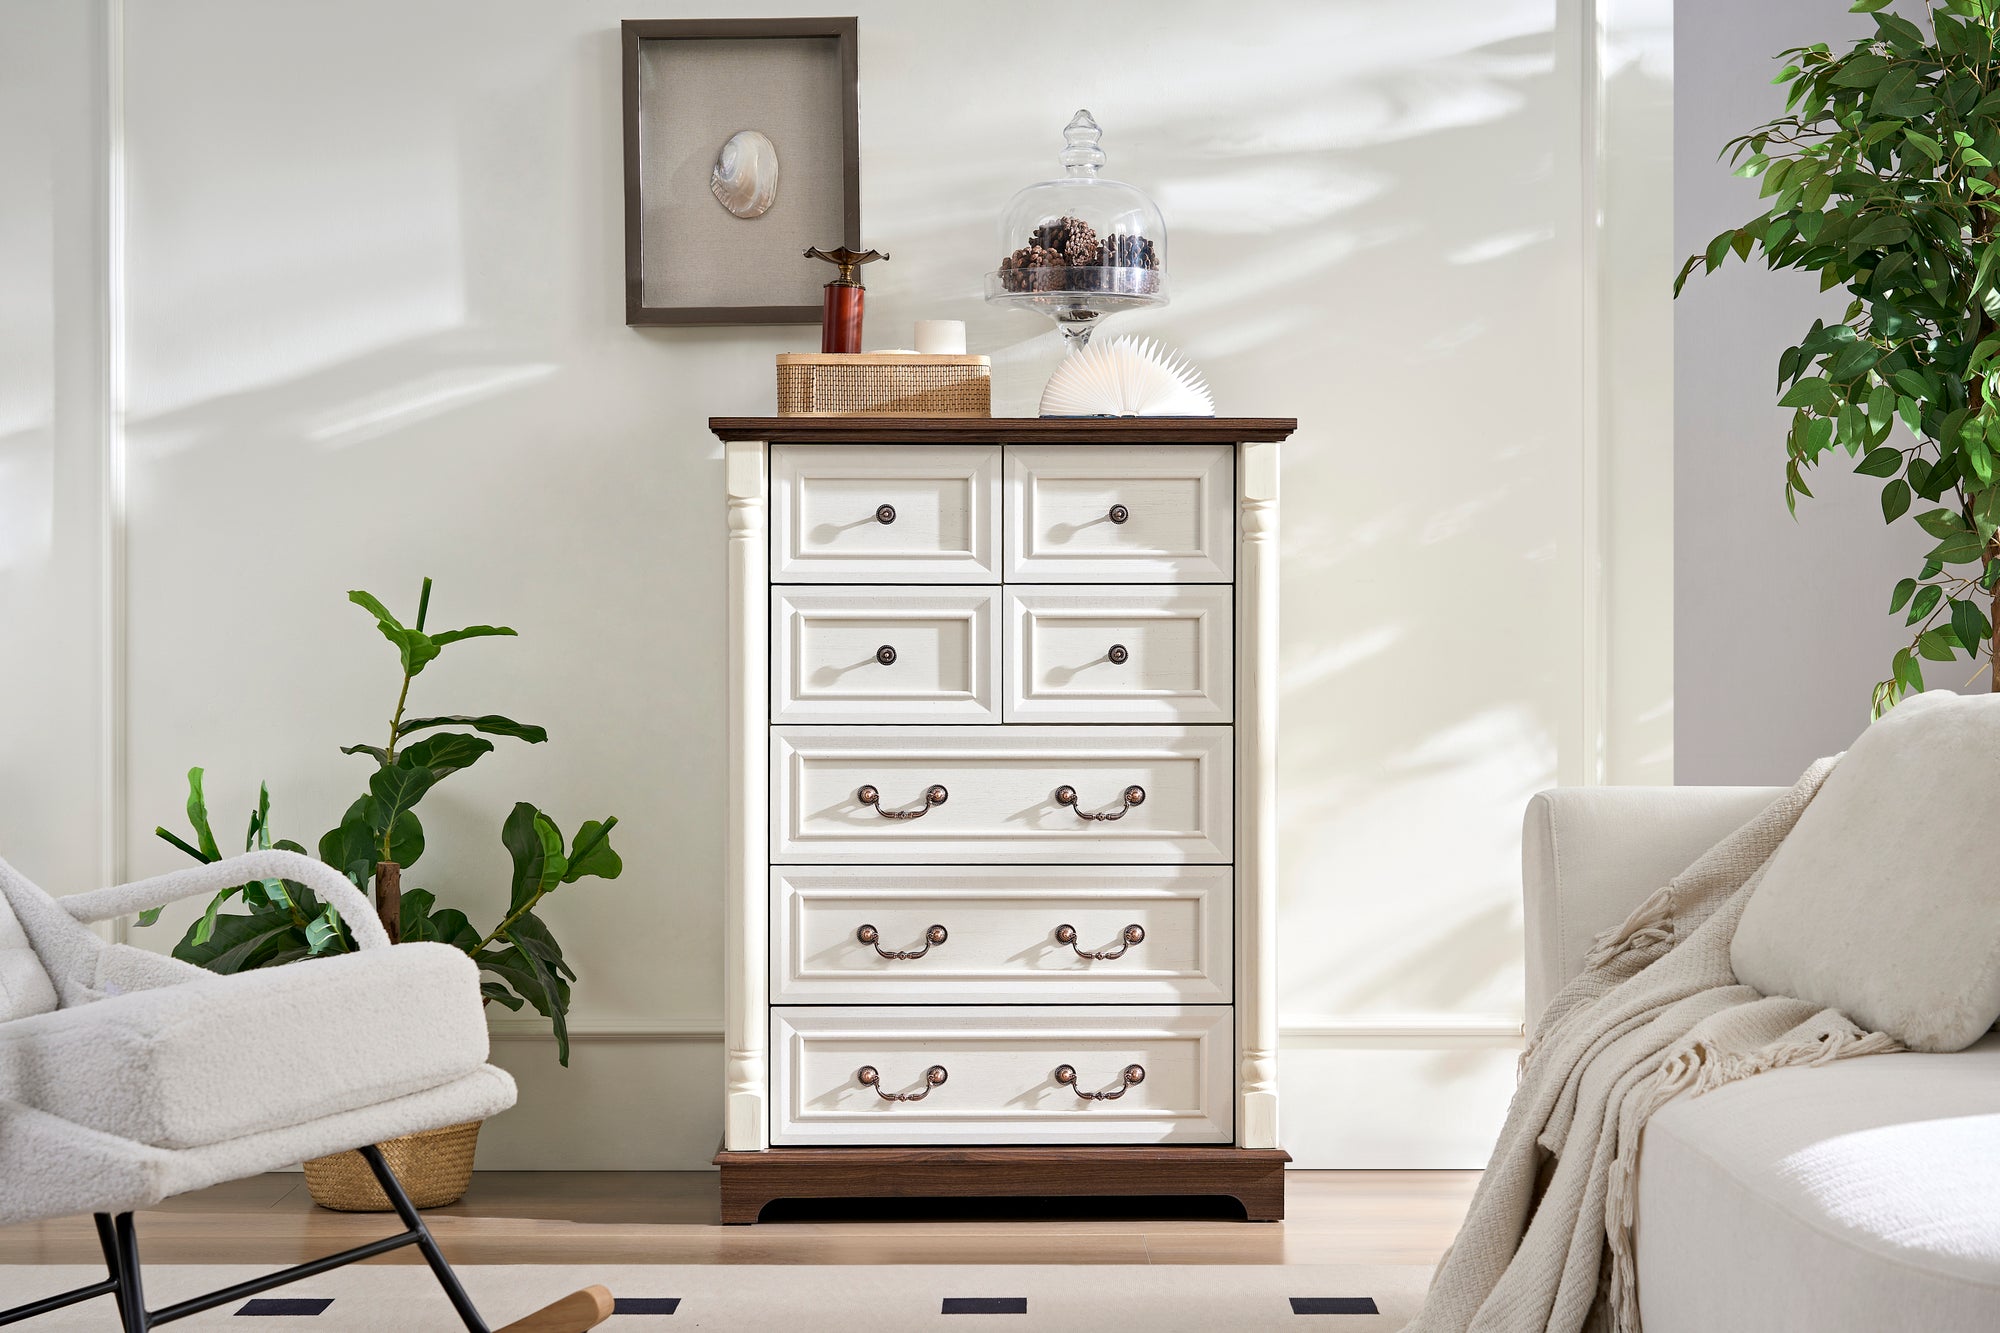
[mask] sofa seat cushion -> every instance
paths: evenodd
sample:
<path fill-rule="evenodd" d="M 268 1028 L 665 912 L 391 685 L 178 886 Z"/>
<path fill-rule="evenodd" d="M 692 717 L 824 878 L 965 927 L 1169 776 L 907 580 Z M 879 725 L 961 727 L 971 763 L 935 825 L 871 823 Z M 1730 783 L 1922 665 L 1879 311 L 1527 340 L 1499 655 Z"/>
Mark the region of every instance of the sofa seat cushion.
<path fill-rule="evenodd" d="M 1780 1069 L 1738 1081 L 1703 1096 L 1677 1098 L 1654 1115 L 1644 1131 L 1637 1176 L 1636 1248 L 1642 1321 L 1648 1333 L 1757 1329 L 1761 1333 L 2000 1329 L 2000 1036 L 1989 1036 L 1961 1053 L 1876 1055 L 1816 1067 Z"/>
<path fill-rule="evenodd" d="M 437 1087 L 482 1066 L 489 1048 L 475 964 L 460 951 L 443 944 L 413 944 L 312 960 L 234 976 L 210 976 L 164 988 L 123 994 L 0 1025 L 0 1097 L 107 1135 L 161 1148 L 192 1148 L 292 1126 Z"/>

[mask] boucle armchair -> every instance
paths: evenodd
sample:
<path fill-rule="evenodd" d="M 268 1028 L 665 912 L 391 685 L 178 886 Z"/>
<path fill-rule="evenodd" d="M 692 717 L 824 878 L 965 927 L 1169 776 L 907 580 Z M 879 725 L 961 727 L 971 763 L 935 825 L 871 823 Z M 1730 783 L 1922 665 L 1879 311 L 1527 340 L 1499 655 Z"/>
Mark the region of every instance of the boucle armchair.
<path fill-rule="evenodd" d="M 115 1297 L 126 1333 L 133 1333 L 403 1245 L 418 1246 L 468 1330 L 488 1328 L 374 1144 L 386 1139 L 490 1116 L 513 1105 L 516 1090 L 510 1076 L 486 1063 L 488 1043 L 476 967 L 462 951 L 435 942 L 392 946 L 366 897 L 337 871 L 299 853 L 263 850 L 119 887 L 55 900 L 0 860 L 0 1225 L 92 1212 L 108 1270 L 106 1280 L 0 1313 L 1 1326 L 105 1294 Z M 132 1213 L 176 1194 L 358 1148 L 405 1226 L 394 1236 L 162 1309 L 146 1311 Z M 266 877 L 297 881 L 336 907 L 359 951 L 235 975 L 217 975 L 151 952 L 104 941 L 87 925 Z M 528 1317 L 536 1330 L 589 1329 L 611 1313 L 609 1295 L 592 1287 L 557 1304 L 575 1317 L 551 1321 L 558 1307 Z"/>

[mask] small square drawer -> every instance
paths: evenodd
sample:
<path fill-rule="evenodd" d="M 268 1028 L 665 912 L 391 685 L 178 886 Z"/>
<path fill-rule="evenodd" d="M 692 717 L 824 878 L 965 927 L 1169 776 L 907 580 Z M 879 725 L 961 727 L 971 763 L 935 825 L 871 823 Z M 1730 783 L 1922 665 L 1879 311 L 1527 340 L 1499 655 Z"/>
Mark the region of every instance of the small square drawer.
<path fill-rule="evenodd" d="M 1233 1137 L 1234 1010 L 1230 1006 L 779 1007 L 771 1011 L 773 1104 L 771 1135 L 773 1145 L 1109 1143 L 1219 1143 Z"/>
<path fill-rule="evenodd" d="M 771 850 L 773 863 L 946 864 L 1228 864 L 1233 843 L 1232 728 L 1221 726 L 1009 726 L 991 727 L 782 726 L 771 728 Z"/>
<path fill-rule="evenodd" d="M 774 868 L 771 879 L 771 987 L 774 1002 L 803 1004 L 1154 1003 L 1229 1003 L 1232 997 L 1232 871 L 1226 866 L 920 867 L 824 865 Z"/>
<path fill-rule="evenodd" d="M 1167 587 L 1021 586 L 1008 588 L 1008 642 L 1006 684 L 1007 722 L 1229 722 L 1233 714 L 1233 600 L 1230 586 L 1184 585 Z"/>
<path fill-rule="evenodd" d="M 775 446 L 772 450 L 772 580 L 778 583 L 994 583 L 999 581 L 1000 502 L 999 489 L 1000 449 L 996 446 Z"/>
<path fill-rule="evenodd" d="M 1006 581 L 1023 583 L 1130 582 L 1173 583 L 1230 582 L 1233 568 L 1234 452 L 1227 446 L 1009 446 L 1006 451 L 1007 526 Z"/>
<path fill-rule="evenodd" d="M 790 586 L 772 589 L 772 721 L 783 723 L 999 723 L 998 693 L 1000 672 L 999 587 L 966 588 Z"/>

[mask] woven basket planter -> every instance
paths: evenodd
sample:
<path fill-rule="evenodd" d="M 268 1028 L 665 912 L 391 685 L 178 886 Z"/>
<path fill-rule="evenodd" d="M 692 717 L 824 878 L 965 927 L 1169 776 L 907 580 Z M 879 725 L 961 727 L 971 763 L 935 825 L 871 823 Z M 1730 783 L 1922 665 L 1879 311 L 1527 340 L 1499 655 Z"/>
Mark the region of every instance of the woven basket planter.
<path fill-rule="evenodd" d="M 383 1141 L 379 1146 L 385 1161 L 419 1210 L 444 1206 L 458 1201 L 470 1186 L 480 1120 Z M 360 1152 L 349 1151 L 304 1162 L 304 1171 L 310 1194 L 317 1205 L 333 1210 L 351 1212 L 387 1212 L 393 1209 Z"/>

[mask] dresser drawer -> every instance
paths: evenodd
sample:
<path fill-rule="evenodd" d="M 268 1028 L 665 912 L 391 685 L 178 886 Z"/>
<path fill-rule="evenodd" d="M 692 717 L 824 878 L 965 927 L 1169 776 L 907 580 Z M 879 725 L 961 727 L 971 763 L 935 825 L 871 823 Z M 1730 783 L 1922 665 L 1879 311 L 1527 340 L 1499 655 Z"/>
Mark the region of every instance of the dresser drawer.
<path fill-rule="evenodd" d="M 1143 1003 L 1228 1003 L 1232 997 L 1231 871 L 1225 867 L 954 867 L 810 866 L 776 869 L 771 876 L 771 969 L 773 1001 L 810 1004 Z"/>
<path fill-rule="evenodd" d="M 999 492 L 1000 449 L 996 446 L 859 446 L 774 446 L 771 453 L 773 582 L 806 583 L 876 581 L 890 583 L 998 583 L 1001 502 Z"/>
<path fill-rule="evenodd" d="M 1128 582 L 1191 583 L 1231 581 L 1233 566 L 1234 454 L 1227 446 L 1143 447 L 1010 446 L 1006 451 L 1007 527 L 1006 582 Z"/>
<path fill-rule="evenodd" d="M 1081 586 L 1009 587 L 1006 719 L 1010 722 L 1229 722 L 1233 711 L 1233 592 L 1228 586 L 1188 585 L 1150 588 Z"/>
<path fill-rule="evenodd" d="M 1215 726 L 1055 726 L 859 728 L 834 726 L 772 728 L 771 859 L 778 863 L 1224 863 L 1230 861 L 1233 826 L 1231 728 Z"/>
<path fill-rule="evenodd" d="M 1232 1138 L 1233 1010 L 1226 1006 L 1010 1007 L 937 1009 L 838 1007 L 772 1009 L 773 1145 L 857 1144 L 1216 1143 Z M 1113 1099 L 1080 1097 L 1083 1093 L 1123 1093 Z M 1128 1084 L 1126 1072 L 1136 1065 L 1144 1076 Z M 1057 1070 L 1073 1071 L 1073 1082 L 1059 1081 Z M 927 1075 L 935 1067 L 944 1071 L 940 1082 Z"/>
<path fill-rule="evenodd" d="M 998 723 L 1001 646 L 998 587 L 938 589 L 915 587 L 789 587 L 772 589 L 772 721 L 812 723 Z"/>

